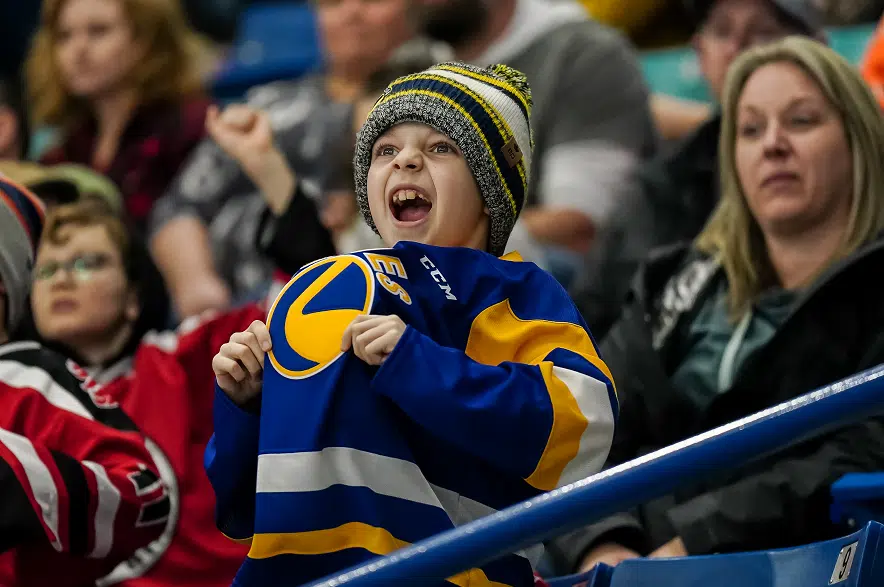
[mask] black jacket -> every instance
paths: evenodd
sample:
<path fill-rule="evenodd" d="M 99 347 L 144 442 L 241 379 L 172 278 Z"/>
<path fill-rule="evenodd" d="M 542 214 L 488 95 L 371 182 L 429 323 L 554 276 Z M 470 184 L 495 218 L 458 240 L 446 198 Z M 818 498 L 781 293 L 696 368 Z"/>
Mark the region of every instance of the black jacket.
<path fill-rule="evenodd" d="M 322 224 L 316 204 L 305 192 L 300 182 L 296 182 L 294 193 L 285 211 L 278 217 L 274 215 L 267 208 L 263 213 L 256 236 L 256 246 L 266 257 L 272 260 L 277 268 L 287 274 L 294 275 L 305 265 L 313 261 L 337 254 L 331 234 Z"/>
<path fill-rule="evenodd" d="M 607 466 L 613 466 L 795 397 L 884 362 L 884 300 L 874 277 L 884 265 L 884 238 L 833 266 L 799 297 L 792 311 L 768 343 L 747 359 L 738 371 L 731 389 L 719 396 L 702 412 L 669 382 L 669 375 L 682 358 L 671 357 L 673 324 L 690 319 L 710 290 L 710 273 L 719 270 L 713 261 L 682 245 L 655 254 L 638 274 L 623 313 L 602 344 L 601 351 L 617 385 L 621 414 Z M 884 422 L 872 419 L 801 444 L 755 464 L 710 479 L 568 535 L 546 545 L 559 572 L 571 572 L 592 546 L 611 540 L 646 554 L 678 535 L 690 554 L 697 554 L 785 547 L 834 537 L 845 530 L 833 527 L 829 519 L 829 486 L 847 472 L 880 470 L 884 465 Z"/>

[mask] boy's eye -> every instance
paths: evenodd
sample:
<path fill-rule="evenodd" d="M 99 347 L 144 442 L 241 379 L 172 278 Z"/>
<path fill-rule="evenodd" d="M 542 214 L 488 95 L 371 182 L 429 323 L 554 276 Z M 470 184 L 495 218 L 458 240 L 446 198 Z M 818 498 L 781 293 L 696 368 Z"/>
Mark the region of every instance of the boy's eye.
<path fill-rule="evenodd" d="M 438 153 L 452 153 L 456 152 L 455 148 L 451 145 L 443 142 L 444 143 L 439 143 L 433 146 L 431 150 Z"/>
<path fill-rule="evenodd" d="M 391 156 L 395 155 L 395 148 L 389 145 L 381 145 L 376 148 L 375 153 L 376 156 Z"/>

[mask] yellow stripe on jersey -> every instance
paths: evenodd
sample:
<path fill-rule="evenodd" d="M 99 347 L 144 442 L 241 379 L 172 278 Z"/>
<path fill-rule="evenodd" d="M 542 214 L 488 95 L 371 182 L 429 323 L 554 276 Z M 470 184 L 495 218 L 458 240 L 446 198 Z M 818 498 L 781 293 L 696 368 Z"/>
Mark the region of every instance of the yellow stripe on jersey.
<path fill-rule="evenodd" d="M 251 549 L 248 555 L 250 559 L 264 559 L 284 554 L 307 555 L 329 554 L 352 548 L 361 548 L 379 556 L 384 556 L 411 544 L 396 538 L 386 529 L 359 522 L 350 522 L 335 528 L 295 533 L 266 533 L 254 535 Z M 485 573 L 480 569 L 471 569 L 446 580 L 459 587 L 511 587 L 502 583 L 490 581 Z"/>
<path fill-rule="evenodd" d="M 567 464 L 578 455 L 581 438 L 588 425 L 587 417 L 583 414 L 571 389 L 554 374 L 553 364 L 543 359 L 553 350 L 560 348 L 576 353 L 600 370 L 613 383 L 610 371 L 601 359 L 587 332 L 577 324 L 542 320 L 524 320 L 515 315 L 508 299 L 489 307 L 478 315 L 472 323 L 465 354 L 477 362 L 489 365 L 498 365 L 507 361 L 539 366 L 549 395 L 553 413 L 553 422 L 545 448 L 535 469 L 525 480 L 535 488 L 545 491 L 555 489 Z"/>
<path fill-rule="evenodd" d="M 607 366 L 600 358 L 591 338 L 581 326 L 568 322 L 558 322 L 543 320 L 524 320 L 515 315 L 507 299 L 485 309 L 473 321 L 465 352 L 472 359 L 482 364 L 495 365 L 508 361 L 537 365 L 551 352 L 557 348 L 563 348 L 580 355 L 595 366 L 613 383 L 613 378 Z M 502 257 L 510 261 L 516 261 L 520 258 L 516 255 Z"/>

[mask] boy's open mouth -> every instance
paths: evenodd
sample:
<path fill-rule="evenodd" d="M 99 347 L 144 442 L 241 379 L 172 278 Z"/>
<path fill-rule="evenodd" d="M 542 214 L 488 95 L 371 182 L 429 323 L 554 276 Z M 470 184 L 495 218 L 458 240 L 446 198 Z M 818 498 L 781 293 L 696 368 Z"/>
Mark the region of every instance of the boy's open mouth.
<path fill-rule="evenodd" d="M 409 189 L 399 189 L 393 193 L 390 205 L 392 213 L 395 219 L 401 222 L 417 222 L 426 218 L 433 205 L 428 198 L 417 190 Z"/>

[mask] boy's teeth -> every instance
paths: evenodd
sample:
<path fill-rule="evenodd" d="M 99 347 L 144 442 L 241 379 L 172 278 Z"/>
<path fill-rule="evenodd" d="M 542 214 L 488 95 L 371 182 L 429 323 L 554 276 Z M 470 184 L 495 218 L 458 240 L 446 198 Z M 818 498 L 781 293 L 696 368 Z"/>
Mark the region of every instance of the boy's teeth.
<path fill-rule="evenodd" d="M 409 200 L 419 199 L 426 200 L 424 196 L 414 190 L 400 190 L 395 193 L 392 200 L 396 203 L 402 203 Z"/>

